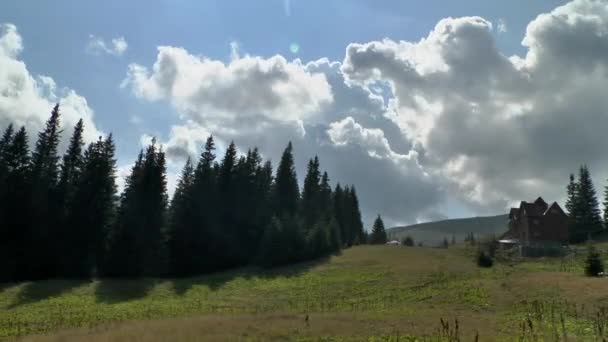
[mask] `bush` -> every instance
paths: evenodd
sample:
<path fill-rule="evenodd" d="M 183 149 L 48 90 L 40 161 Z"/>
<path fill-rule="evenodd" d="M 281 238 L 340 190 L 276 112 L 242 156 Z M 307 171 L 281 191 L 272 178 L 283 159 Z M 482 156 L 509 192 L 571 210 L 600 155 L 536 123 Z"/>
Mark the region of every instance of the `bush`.
<path fill-rule="evenodd" d="M 480 249 L 477 254 L 476 260 L 479 267 L 489 268 L 493 266 L 494 261 L 490 254 Z"/>
<path fill-rule="evenodd" d="M 405 246 L 411 247 L 414 246 L 414 241 L 412 237 L 410 236 L 406 236 L 402 241 L 402 245 Z"/>
<path fill-rule="evenodd" d="M 596 277 L 603 273 L 604 269 L 603 261 L 600 255 L 594 247 L 593 245 L 588 245 L 588 251 L 587 256 L 585 260 L 585 275 L 592 277 Z"/>

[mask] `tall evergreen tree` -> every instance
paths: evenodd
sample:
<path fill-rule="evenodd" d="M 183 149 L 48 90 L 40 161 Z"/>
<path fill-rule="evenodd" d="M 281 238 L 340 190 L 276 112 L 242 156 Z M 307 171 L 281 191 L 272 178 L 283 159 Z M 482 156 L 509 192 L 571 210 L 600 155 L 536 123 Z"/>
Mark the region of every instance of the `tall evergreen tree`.
<path fill-rule="evenodd" d="M 216 157 L 215 152 L 216 147 L 213 136 L 209 136 L 206 142 L 195 170 L 193 185 L 193 218 L 191 224 L 192 238 L 192 245 L 200 252 L 192 256 L 193 273 L 203 273 L 218 269 L 218 262 L 214 257 L 216 246 L 212 243 L 219 234 L 218 221 L 218 191 L 217 176 L 219 172 L 219 166 L 215 161 Z"/>
<path fill-rule="evenodd" d="M 575 207 L 573 209 L 574 215 L 573 219 L 574 223 L 571 230 L 571 241 L 583 241 L 588 238 L 589 235 L 602 229 L 602 224 L 598 202 L 594 186 L 588 169 L 586 165 L 581 165 L 579 172 L 579 178 L 577 184 Z"/>
<path fill-rule="evenodd" d="M 346 210 L 345 206 L 346 200 L 346 194 L 339 182 L 337 184 L 334 191 L 333 198 L 333 213 L 340 231 L 341 240 L 344 245 L 347 245 L 350 238 L 350 230 L 348 229 L 348 225 L 346 217 Z"/>
<path fill-rule="evenodd" d="M 29 200 L 30 190 L 28 179 L 30 171 L 30 157 L 28 149 L 28 139 L 25 127 L 21 127 L 7 143 L 3 148 L 3 159 L 6 166 L 6 175 L 0 186 L 0 215 L 1 219 L 0 226 L 0 281 L 14 281 L 26 279 L 30 276 L 26 267 L 30 259 L 25 255 L 29 243 L 27 234 L 28 222 L 27 218 L 30 214 Z"/>
<path fill-rule="evenodd" d="M 320 199 L 321 191 L 320 187 L 321 175 L 319 169 L 319 162 L 318 157 L 315 156 L 315 158 L 310 160 L 307 167 L 307 173 L 304 180 L 301 203 L 302 207 L 302 216 L 306 227 L 312 227 L 319 219 L 321 214 Z"/>
<path fill-rule="evenodd" d="M 299 190 L 295 168 L 293 154 L 293 149 L 292 144 L 290 141 L 283 153 L 277 169 L 274 188 L 274 194 L 275 212 L 279 217 L 295 215 L 297 213 L 299 200 Z"/>
<path fill-rule="evenodd" d="M 189 157 L 182 170 L 181 175 L 172 199 L 170 208 L 168 240 L 170 255 L 170 269 L 172 274 L 181 276 L 185 275 L 192 274 L 194 267 L 192 264 L 193 256 L 200 252 L 193 244 L 191 239 L 193 235 L 192 215 L 193 211 L 192 207 L 193 201 L 194 167 Z"/>
<path fill-rule="evenodd" d="M 168 201 L 166 189 L 166 167 L 164 151 L 156 146 L 156 142 L 154 138 L 152 142 L 147 148 L 143 158 L 141 154 L 132 170 L 122 197 L 116 231 L 111 241 L 110 250 L 110 271 L 113 275 L 124 276 L 159 276 L 166 272 L 167 259 L 164 237 Z"/>
<path fill-rule="evenodd" d="M 47 278 L 55 275 L 59 249 L 57 232 L 53 228 L 57 227 L 58 213 L 56 190 L 59 173 L 59 156 L 57 152 L 61 131 L 59 126 L 60 120 L 59 105 L 56 104 L 44 128 L 39 134 L 31 159 L 30 185 L 31 183 L 30 221 L 28 235 L 31 240 L 26 254 L 29 260 L 27 267 L 28 278 L 33 279 Z"/>
<path fill-rule="evenodd" d="M 116 172 L 115 147 L 111 134 L 105 140 L 100 137 L 98 141 L 90 144 L 84 153 L 82 169 L 78 180 L 76 189 L 68 202 L 68 214 L 66 220 L 66 233 L 65 243 L 66 247 L 62 264 L 63 275 L 70 277 L 87 277 L 98 274 L 103 266 L 105 247 L 115 216 L 116 186 Z"/>
<path fill-rule="evenodd" d="M 7 146 L 9 146 L 12 140 L 14 133 L 14 128 L 12 124 L 9 124 L 9 125 L 5 130 L 0 138 L 0 167 L 3 167 L 4 163 L 5 163 L 4 158 L 4 150 L 5 150 Z"/>
<path fill-rule="evenodd" d="M 2 209 L 4 206 L 4 200 L 6 196 L 5 191 L 6 193 L 6 178 L 8 174 L 8 170 L 7 159 L 8 156 L 6 152 L 12 141 L 14 133 L 14 129 L 12 124 L 10 124 L 3 133 L 0 139 L 0 226 L 4 224 L 3 220 Z"/>
<path fill-rule="evenodd" d="M 351 240 L 349 241 L 349 245 L 353 245 L 362 244 L 366 242 L 366 236 L 362 221 L 361 212 L 360 212 L 358 196 L 354 185 L 350 187 L 348 195 L 348 212 L 350 233 L 349 236 Z"/>
<path fill-rule="evenodd" d="M 378 215 L 374 223 L 371 234 L 370 241 L 371 244 L 385 244 L 387 241 L 387 235 L 385 229 L 384 224 L 380 215 Z"/>
<path fill-rule="evenodd" d="M 75 126 L 73 133 L 70 139 L 69 145 L 66 153 L 63 157 L 62 163 L 60 167 L 60 174 L 58 188 L 57 190 L 58 194 L 57 198 L 59 202 L 60 209 L 62 210 L 61 215 L 65 216 L 67 208 L 65 207 L 73 195 L 77 187 L 82 171 L 84 162 L 83 149 L 85 144 L 83 140 L 83 133 L 84 127 L 82 119 L 80 119 Z"/>

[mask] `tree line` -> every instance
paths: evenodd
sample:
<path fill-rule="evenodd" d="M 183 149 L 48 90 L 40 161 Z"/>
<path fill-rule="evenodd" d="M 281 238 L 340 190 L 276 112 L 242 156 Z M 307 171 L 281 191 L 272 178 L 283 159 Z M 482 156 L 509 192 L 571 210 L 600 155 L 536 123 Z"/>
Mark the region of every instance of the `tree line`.
<path fill-rule="evenodd" d="M 187 159 L 172 199 L 168 198 L 165 151 L 153 140 L 136 158 L 121 194 L 117 192 L 115 146 L 112 134 L 87 145 L 83 142 L 83 120 L 75 125 L 65 154 L 60 157 L 58 150 L 61 137 L 59 105 L 55 105 L 31 152 L 26 127 L 7 126 L 0 138 L 0 281 L 16 281 L 63 277 L 85 278 L 96 277 L 184 276 L 202 274 L 252 264 L 269 267 L 298 262 L 329 255 L 349 246 L 366 242 L 367 237 L 363 226 L 355 187 L 337 185 L 332 190 L 328 174 L 321 171 L 318 157 L 309 160 L 302 190 L 299 189 L 291 143 L 285 148 L 275 174 L 270 161 L 264 161 L 256 147 L 239 156 L 234 142 L 230 144 L 222 158 L 216 158 L 214 138 L 209 136 L 197 161 Z"/>

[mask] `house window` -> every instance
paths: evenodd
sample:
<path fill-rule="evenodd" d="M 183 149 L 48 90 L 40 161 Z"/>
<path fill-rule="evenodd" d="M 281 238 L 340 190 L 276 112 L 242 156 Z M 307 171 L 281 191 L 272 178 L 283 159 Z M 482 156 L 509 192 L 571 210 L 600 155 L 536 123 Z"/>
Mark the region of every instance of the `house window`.
<path fill-rule="evenodd" d="M 534 219 L 533 222 L 534 225 L 537 225 L 541 222 L 537 219 Z"/>

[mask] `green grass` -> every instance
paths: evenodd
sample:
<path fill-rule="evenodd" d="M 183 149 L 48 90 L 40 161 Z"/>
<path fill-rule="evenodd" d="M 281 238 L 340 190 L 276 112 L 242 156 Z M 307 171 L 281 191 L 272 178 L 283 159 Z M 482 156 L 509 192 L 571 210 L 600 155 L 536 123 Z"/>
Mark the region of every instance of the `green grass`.
<path fill-rule="evenodd" d="M 398 340 L 450 340 L 449 335 L 468 341 L 478 334 L 481 340 L 556 340 L 566 335 L 572 340 L 585 340 L 608 336 L 603 308 L 608 306 L 608 279 L 589 279 L 582 275 L 582 256 L 552 259 L 523 260 L 516 262 L 500 262 L 492 269 L 479 269 L 473 261 L 473 251 L 462 247 L 446 249 L 365 246 L 353 248 L 327 260 L 264 272 L 252 268 L 195 278 L 179 279 L 111 280 L 79 281 L 56 280 L 0 286 L 0 338 L 23 336 L 28 340 L 42 341 L 85 340 L 216 340 L 362 340 L 379 341 Z M 439 321 L 451 322 L 448 328 Z"/>

